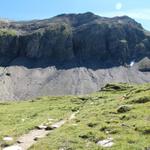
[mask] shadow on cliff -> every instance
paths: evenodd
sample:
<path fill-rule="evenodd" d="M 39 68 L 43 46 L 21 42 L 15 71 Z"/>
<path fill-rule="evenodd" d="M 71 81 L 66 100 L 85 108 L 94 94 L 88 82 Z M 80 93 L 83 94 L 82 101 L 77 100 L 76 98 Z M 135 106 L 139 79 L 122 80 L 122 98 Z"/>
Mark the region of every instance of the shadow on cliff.
<path fill-rule="evenodd" d="M 83 67 L 88 68 L 93 70 L 104 69 L 110 69 L 108 68 L 123 66 L 130 67 L 130 63 L 133 61 L 138 62 L 142 60 L 142 59 L 146 57 L 150 59 L 150 57 L 144 56 L 137 59 L 131 59 L 123 63 L 118 63 L 118 62 L 114 60 L 104 61 L 91 60 L 85 61 L 75 60 L 59 62 L 55 60 L 50 60 L 47 58 L 42 58 L 36 59 L 24 57 L 20 57 L 14 58 L 2 57 L 1 55 L 0 60 L 0 66 L 3 67 L 17 66 L 21 66 L 25 67 L 29 69 L 41 68 L 45 68 L 49 67 L 54 66 L 58 69 L 65 69 L 65 70 L 79 67 Z"/>

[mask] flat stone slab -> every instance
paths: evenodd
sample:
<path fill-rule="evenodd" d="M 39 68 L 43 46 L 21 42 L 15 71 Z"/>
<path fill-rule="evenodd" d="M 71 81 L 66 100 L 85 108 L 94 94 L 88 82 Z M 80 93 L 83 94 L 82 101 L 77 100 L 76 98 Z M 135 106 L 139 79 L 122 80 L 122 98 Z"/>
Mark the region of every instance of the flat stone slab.
<path fill-rule="evenodd" d="M 9 136 L 5 137 L 4 136 L 3 141 L 13 141 L 13 138 L 11 137 L 7 137 Z"/>
<path fill-rule="evenodd" d="M 111 147 L 115 144 L 114 143 L 112 138 L 107 138 L 109 139 L 102 140 L 97 142 L 97 145 L 104 147 Z"/>

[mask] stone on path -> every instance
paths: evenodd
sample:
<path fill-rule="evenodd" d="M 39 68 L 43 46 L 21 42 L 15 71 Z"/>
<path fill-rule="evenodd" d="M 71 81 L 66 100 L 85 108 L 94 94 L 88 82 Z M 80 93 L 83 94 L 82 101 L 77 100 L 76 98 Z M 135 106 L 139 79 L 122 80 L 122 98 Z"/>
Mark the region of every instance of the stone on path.
<path fill-rule="evenodd" d="M 48 127 L 44 125 L 38 125 L 40 126 L 36 126 L 36 128 L 42 130 L 42 129 L 46 129 Z"/>
<path fill-rule="evenodd" d="M 66 121 L 67 120 L 62 120 L 50 126 L 52 129 L 58 128 L 62 126 Z"/>

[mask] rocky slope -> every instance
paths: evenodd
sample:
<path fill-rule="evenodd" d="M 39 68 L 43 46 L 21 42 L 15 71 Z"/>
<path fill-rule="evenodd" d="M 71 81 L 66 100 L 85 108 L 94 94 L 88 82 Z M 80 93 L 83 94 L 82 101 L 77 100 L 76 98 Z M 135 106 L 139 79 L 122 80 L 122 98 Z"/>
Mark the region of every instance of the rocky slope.
<path fill-rule="evenodd" d="M 24 22 L 0 21 L 0 99 L 23 99 L 35 97 L 35 96 L 50 95 L 79 94 L 84 94 L 99 90 L 104 84 L 111 82 L 130 82 L 137 83 L 150 82 L 150 35 L 148 31 L 145 31 L 141 25 L 132 19 L 126 16 L 121 17 L 107 18 L 98 16 L 91 13 L 87 13 L 83 14 L 63 14 L 49 19 Z"/>

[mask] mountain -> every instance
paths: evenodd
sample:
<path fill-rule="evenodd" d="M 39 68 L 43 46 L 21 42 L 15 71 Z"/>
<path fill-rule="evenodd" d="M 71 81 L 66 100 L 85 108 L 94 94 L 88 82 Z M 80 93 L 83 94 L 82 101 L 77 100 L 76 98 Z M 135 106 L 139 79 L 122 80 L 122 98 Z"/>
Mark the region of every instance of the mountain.
<path fill-rule="evenodd" d="M 49 19 L 17 22 L 14 21 L 2 20 L 0 22 L 0 99 L 6 100 L 15 99 L 26 99 L 39 96 L 48 95 L 82 94 L 84 94 L 99 90 L 103 86 L 107 83 L 114 82 L 118 82 L 141 83 L 150 82 L 150 32 L 146 31 L 141 25 L 134 20 L 126 16 L 110 18 L 102 17 L 96 15 L 90 12 L 82 14 L 63 14 Z"/>

